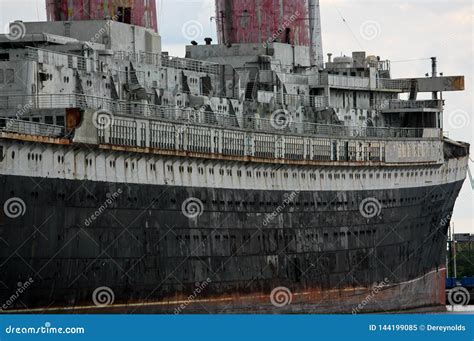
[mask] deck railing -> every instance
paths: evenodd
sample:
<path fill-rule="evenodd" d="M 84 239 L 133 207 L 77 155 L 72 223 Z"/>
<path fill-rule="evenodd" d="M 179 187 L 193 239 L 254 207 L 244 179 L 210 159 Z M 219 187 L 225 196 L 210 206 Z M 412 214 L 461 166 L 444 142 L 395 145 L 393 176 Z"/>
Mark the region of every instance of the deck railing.
<path fill-rule="evenodd" d="M 232 128 L 247 130 L 303 135 L 317 135 L 335 137 L 363 137 L 386 138 L 422 138 L 426 129 L 422 128 L 392 128 L 318 124 L 305 122 L 297 122 L 290 113 L 282 110 L 276 113 L 270 118 L 261 118 L 249 115 L 245 117 L 206 111 L 201 109 L 168 107 L 137 102 L 115 101 L 101 97 L 73 94 L 52 95 L 22 96 L 0 96 L 0 109 L 12 109 L 13 116 L 18 111 L 22 112 L 23 108 L 32 109 L 41 109 L 74 108 L 98 110 L 105 110 L 113 115 L 126 116 L 137 118 L 155 119 L 156 120 Z M 429 137 L 433 137 L 431 132 Z"/>
<path fill-rule="evenodd" d="M 195 60 L 186 58 L 173 57 L 166 55 L 161 55 L 161 63 L 162 67 L 173 68 L 185 70 L 215 74 L 220 74 L 220 65 L 218 64 L 203 61 L 199 60 Z"/>
<path fill-rule="evenodd" d="M 381 110 L 386 109 L 394 110 L 399 109 L 421 109 L 425 108 L 432 109 L 438 109 L 442 110 L 444 105 L 444 100 L 390 100 L 386 101 L 380 102 L 380 106 Z"/>
<path fill-rule="evenodd" d="M 37 122 L 32 122 L 21 120 L 12 119 L 4 118 L 0 118 L 0 132 L 9 132 L 22 134 L 29 135 L 39 136 L 54 137 L 60 137 L 64 136 L 64 127 L 54 125 L 44 124 Z"/>

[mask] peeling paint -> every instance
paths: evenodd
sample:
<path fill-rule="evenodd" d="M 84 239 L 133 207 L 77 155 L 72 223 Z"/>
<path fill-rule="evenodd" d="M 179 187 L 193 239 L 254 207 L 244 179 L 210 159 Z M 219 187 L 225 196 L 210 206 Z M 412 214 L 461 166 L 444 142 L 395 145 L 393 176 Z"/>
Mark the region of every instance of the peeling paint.
<path fill-rule="evenodd" d="M 139 0 L 78 0 L 74 1 L 64 0 L 46 0 L 47 17 L 49 21 L 95 20 L 102 20 L 105 18 L 117 18 L 117 21 L 126 22 L 134 25 L 151 28 L 157 31 L 157 18 L 156 5 L 155 1 Z M 123 16 L 119 16 L 122 11 Z"/>

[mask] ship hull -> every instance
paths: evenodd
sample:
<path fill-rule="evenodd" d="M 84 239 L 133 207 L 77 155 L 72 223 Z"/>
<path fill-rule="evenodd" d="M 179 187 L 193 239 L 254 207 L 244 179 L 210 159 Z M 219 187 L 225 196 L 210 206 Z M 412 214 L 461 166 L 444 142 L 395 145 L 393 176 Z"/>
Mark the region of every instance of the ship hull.
<path fill-rule="evenodd" d="M 259 312 L 344 313 L 403 310 L 444 304 L 444 266 L 446 231 L 462 181 L 439 186 L 363 191 L 306 191 L 302 192 L 264 191 L 131 184 L 22 177 L 1 175 L 1 203 L 13 197 L 21 198 L 25 204 L 25 213 L 16 219 L 3 215 L 0 222 L 0 266 L 2 274 L 0 301 L 7 302 L 20 284 L 32 278 L 32 283 L 6 310 L 45 308 L 82 312 L 100 310 L 93 301 L 95 289 L 108 287 L 113 294 L 113 306 L 106 306 L 108 312 L 199 313 L 252 313 Z M 382 205 L 379 213 L 371 218 L 361 214 L 360 203 L 367 198 L 376 198 Z M 194 217 L 183 213 L 183 203 L 190 198 L 199 198 L 203 208 Z M 272 291 L 279 287 L 287 288 L 291 300 L 282 306 L 272 300 Z"/>

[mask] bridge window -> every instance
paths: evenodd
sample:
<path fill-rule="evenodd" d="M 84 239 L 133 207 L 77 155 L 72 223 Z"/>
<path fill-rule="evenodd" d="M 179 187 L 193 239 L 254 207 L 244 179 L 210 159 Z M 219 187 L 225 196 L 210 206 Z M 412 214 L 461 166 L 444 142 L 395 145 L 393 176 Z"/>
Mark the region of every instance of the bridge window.
<path fill-rule="evenodd" d="M 125 23 L 127 24 L 131 24 L 131 8 L 129 7 L 118 7 L 117 20 L 119 22 Z"/>
<path fill-rule="evenodd" d="M 53 124 L 53 116 L 45 116 L 44 118 L 45 124 Z"/>
<path fill-rule="evenodd" d="M 56 116 L 56 125 L 61 126 L 65 126 L 65 120 L 64 116 Z"/>

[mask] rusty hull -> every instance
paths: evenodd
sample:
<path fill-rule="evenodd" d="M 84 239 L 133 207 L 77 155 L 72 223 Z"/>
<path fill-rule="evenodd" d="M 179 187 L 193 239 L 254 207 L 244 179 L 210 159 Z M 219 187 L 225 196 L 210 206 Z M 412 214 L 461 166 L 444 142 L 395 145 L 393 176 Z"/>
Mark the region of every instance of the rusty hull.
<path fill-rule="evenodd" d="M 114 313 L 156 313 L 160 314 L 181 313 L 248 313 L 259 314 L 284 313 L 288 314 L 311 313 L 338 313 L 349 314 L 368 313 L 382 310 L 386 312 L 397 313 L 425 310 L 432 312 L 437 311 L 445 311 L 445 282 L 446 268 L 433 270 L 424 276 L 407 282 L 394 284 L 375 284 L 371 287 L 349 287 L 330 289 L 313 288 L 291 292 L 289 303 L 281 307 L 273 305 L 271 301 L 271 294 L 262 292 L 256 293 L 236 293 L 232 295 L 206 295 L 206 289 L 196 298 L 191 300 L 189 296 L 178 295 L 158 301 L 140 302 L 122 302 L 109 306 L 99 307 L 91 305 L 68 307 L 54 307 L 23 310 L 11 310 L 10 313 L 72 313 L 81 314 Z"/>

